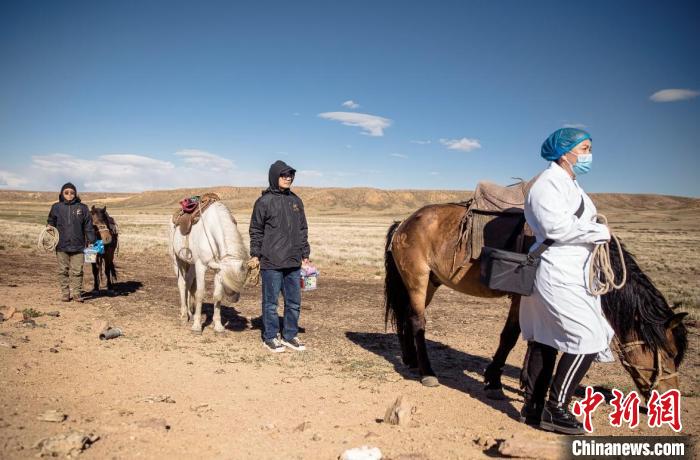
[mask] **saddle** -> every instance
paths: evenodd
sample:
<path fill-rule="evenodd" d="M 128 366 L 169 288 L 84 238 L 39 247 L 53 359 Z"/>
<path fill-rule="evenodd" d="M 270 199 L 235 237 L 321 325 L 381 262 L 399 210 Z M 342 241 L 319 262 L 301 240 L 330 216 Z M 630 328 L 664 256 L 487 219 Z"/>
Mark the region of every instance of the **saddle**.
<path fill-rule="evenodd" d="M 461 248 L 466 248 L 464 262 L 479 259 L 484 246 L 518 252 L 522 252 L 526 238 L 532 235 L 531 230 L 527 227 L 524 215 L 524 206 L 525 198 L 530 188 L 537 178 L 536 177 L 528 182 L 522 180 L 518 183 L 506 186 L 484 181 L 478 183 L 473 197 L 470 201 L 460 224 L 460 236 L 457 243 L 456 252 Z"/>
<path fill-rule="evenodd" d="M 187 236 L 191 232 L 192 226 L 198 223 L 203 212 L 213 203 L 221 199 L 216 193 L 206 193 L 200 196 L 195 196 L 184 198 L 179 202 L 180 208 L 175 210 L 172 217 L 173 224 L 178 227 L 183 236 Z"/>

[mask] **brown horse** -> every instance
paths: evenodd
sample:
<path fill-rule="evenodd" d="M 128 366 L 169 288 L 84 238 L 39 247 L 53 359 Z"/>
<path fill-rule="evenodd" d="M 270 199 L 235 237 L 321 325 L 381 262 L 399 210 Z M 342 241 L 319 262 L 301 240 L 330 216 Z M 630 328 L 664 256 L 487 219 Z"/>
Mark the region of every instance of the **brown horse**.
<path fill-rule="evenodd" d="M 464 204 L 439 204 L 424 206 L 401 223 L 395 222 L 388 231 L 385 250 L 385 324 L 393 320 L 401 347 L 403 363 L 418 370 L 422 383 L 427 386 L 439 385 L 427 354 L 425 338 L 426 320 L 425 312 L 439 286 L 443 285 L 462 293 L 483 298 L 502 298 L 505 294 L 491 290 L 480 282 L 479 260 L 464 260 L 468 257 L 466 244 L 459 244 L 460 224 L 466 211 Z M 661 294 L 623 247 L 623 251 L 628 273 L 625 287 L 602 296 L 602 308 L 620 343 L 619 357 L 640 391 L 647 397 L 653 388 L 663 392 L 669 388 L 678 388 L 678 369 L 687 346 L 687 331 L 681 320 L 687 313 L 675 314 Z M 487 396 L 502 399 L 501 373 L 508 355 L 516 343 L 520 332 L 519 319 L 520 296 L 513 294 L 507 321 L 501 333 L 499 347 L 485 373 Z M 615 246 L 611 244 L 611 257 L 617 274 L 621 273 L 619 263 L 620 258 Z"/>
<path fill-rule="evenodd" d="M 100 208 L 93 205 L 91 208 L 91 215 L 96 234 L 99 234 L 105 249 L 104 254 L 98 254 L 97 258 L 97 262 L 92 264 L 92 269 L 94 281 L 94 292 L 97 293 L 100 288 L 100 282 L 101 274 L 104 266 L 104 274 L 106 278 L 108 293 L 113 294 L 113 278 L 116 282 L 117 274 L 114 262 L 115 253 L 118 246 L 118 233 L 113 219 L 107 212 L 105 207 Z"/>

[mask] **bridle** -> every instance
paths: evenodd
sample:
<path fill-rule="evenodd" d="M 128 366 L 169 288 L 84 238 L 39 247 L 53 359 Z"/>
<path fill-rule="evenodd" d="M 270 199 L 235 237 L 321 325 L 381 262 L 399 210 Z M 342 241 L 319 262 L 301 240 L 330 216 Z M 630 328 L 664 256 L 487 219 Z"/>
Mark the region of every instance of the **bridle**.
<path fill-rule="evenodd" d="M 661 351 L 657 347 L 654 357 L 654 368 L 635 365 L 625 359 L 629 351 L 634 348 L 648 346 L 647 342 L 641 341 L 635 341 L 623 343 L 616 339 L 618 347 L 618 352 L 619 358 L 623 366 L 632 376 L 636 375 L 642 382 L 644 386 L 639 388 L 648 395 L 657 388 L 660 381 L 673 378 L 678 375 L 678 371 L 672 372 L 664 367 L 661 358 Z M 642 371 L 651 373 L 651 377 L 648 379 L 643 375 Z M 632 372 L 634 369 L 634 375 Z"/>
<path fill-rule="evenodd" d="M 110 240 L 114 237 L 111 230 L 107 224 L 101 223 L 95 223 L 93 220 L 93 224 L 97 229 L 101 236 L 104 241 L 108 238 L 104 237 L 108 235 Z"/>

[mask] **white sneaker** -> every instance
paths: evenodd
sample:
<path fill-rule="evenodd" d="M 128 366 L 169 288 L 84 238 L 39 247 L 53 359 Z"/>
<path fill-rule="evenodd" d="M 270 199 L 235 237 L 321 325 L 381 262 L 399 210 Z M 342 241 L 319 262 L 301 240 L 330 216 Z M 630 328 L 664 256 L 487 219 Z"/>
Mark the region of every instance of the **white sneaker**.
<path fill-rule="evenodd" d="M 306 349 L 302 342 L 296 337 L 294 339 L 288 340 L 283 339 L 281 340 L 281 344 L 297 351 L 303 351 Z"/>
<path fill-rule="evenodd" d="M 271 351 L 275 353 L 278 353 L 286 351 L 283 345 L 283 342 L 281 341 L 277 338 L 272 338 L 274 339 L 267 340 L 263 342 L 263 345 Z"/>

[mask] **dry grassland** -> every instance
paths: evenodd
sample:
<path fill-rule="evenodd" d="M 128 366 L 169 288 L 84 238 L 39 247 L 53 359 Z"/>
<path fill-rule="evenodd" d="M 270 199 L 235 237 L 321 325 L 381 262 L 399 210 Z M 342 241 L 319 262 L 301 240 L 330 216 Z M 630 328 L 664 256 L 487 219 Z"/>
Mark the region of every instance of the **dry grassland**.
<path fill-rule="evenodd" d="M 527 427 L 517 420 L 523 397 L 517 385 L 526 346 L 520 341 L 509 357 L 503 376 L 507 400 L 489 401 L 483 393 L 482 373 L 496 347 L 507 309 L 507 299 L 475 299 L 447 289 L 439 290 L 429 310 L 427 337 L 429 354 L 442 386 L 425 389 L 402 363 L 396 335 L 384 329 L 382 295 L 384 237 L 392 220 L 404 218 L 424 203 L 455 201 L 469 193 L 354 190 L 342 191 L 304 190 L 313 259 L 322 272 L 318 290 L 304 294 L 301 336 L 308 348 L 304 353 L 271 354 L 260 345 L 260 287 L 245 287 L 240 302 L 222 307 L 227 332 L 219 337 L 212 331 L 210 291 L 205 300 L 206 323 L 203 335 L 194 335 L 178 319 L 177 289 L 168 258 L 168 220 L 182 190 L 118 196 L 83 194 L 84 203 L 104 203 L 120 225 L 119 283 L 114 296 L 102 291 L 83 304 L 59 302 L 53 256 L 37 249 L 37 239 L 55 194 L 0 191 L 0 306 L 60 312 L 60 317 L 41 316 L 35 329 L 11 320 L 0 324 L 0 361 L 6 363 L 0 382 L 0 457 L 9 459 L 34 457 L 36 440 L 74 428 L 102 436 L 81 458 L 336 458 L 344 449 L 365 444 L 380 446 L 387 459 L 491 458 L 498 441 L 517 434 L 536 443 L 554 440 L 557 436 Z M 700 384 L 697 321 L 700 316 L 700 200 L 653 196 L 605 195 L 592 197 L 643 268 L 671 303 L 692 314 L 688 320 L 689 351 L 681 369 L 684 434 L 696 436 L 699 431 L 697 388 Z M 593 366 L 583 382 L 630 392 L 634 384 L 619 363 Z M 405 395 L 416 405 L 411 424 L 401 427 L 380 423 L 385 409 L 399 395 Z M 246 200 L 223 188 L 221 194 L 237 219 L 243 238 L 247 242 L 250 207 L 259 190 L 246 192 Z M 593 415 L 597 435 L 672 435 L 671 429 L 655 430 L 643 425 L 634 430 L 611 428 L 608 422 L 609 407 Z M 127 333 L 117 340 L 101 341 L 96 337 L 103 324 L 119 326 Z M 61 424 L 49 424 L 36 418 L 49 409 L 61 409 L 69 418 Z M 153 395 L 169 395 L 174 401 L 168 404 L 143 402 Z M 271 395 L 281 403 L 271 406 Z"/>
<path fill-rule="evenodd" d="M 593 196 L 601 212 L 607 215 L 611 227 L 636 257 L 642 268 L 648 273 L 670 302 L 688 311 L 697 320 L 700 310 L 700 200 L 650 195 L 604 195 Z M 390 192 L 365 190 L 346 191 L 347 203 L 339 202 L 334 190 L 308 189 L 305 196 L 309 225 L 309 237 L 314 261 L 326 275 L 374 279 L 383 276 L 383 250 L 386 231 L 392 221 L 405 218 L 423 201 L 438 199 L 445 201 L 463 199 L 469 193 L 447 192 Z M 126 253 L 157 252 L 166 253 L 168 245 L 168 221 L 179 191 L 111 196 L 96 193 L 93 202 L 106 204 L 119 224 L 121 233 L 120 250 Z M 51 202 L 44 201 L 54 195 L 45 193 L 31 195 L 25 191 L 23 195 L 6 197 L 0 206 L 0 248 L 35 250 L 38 235 L 43 226 Z M 231 191 L 217 189 L 234 213 L 246 242 L 250 212 L 239 200 L 230 197 Z M 315 202 L 326 204 L 332 201 L 334 208 L 314 207 Z M 364 208 L 357 202 L 361 199 L 374 200 Z M 257 195 L 247 190 L 251 200 Z M 20 203 L 12 203 L 12 199 L 21 199 Z"/>

